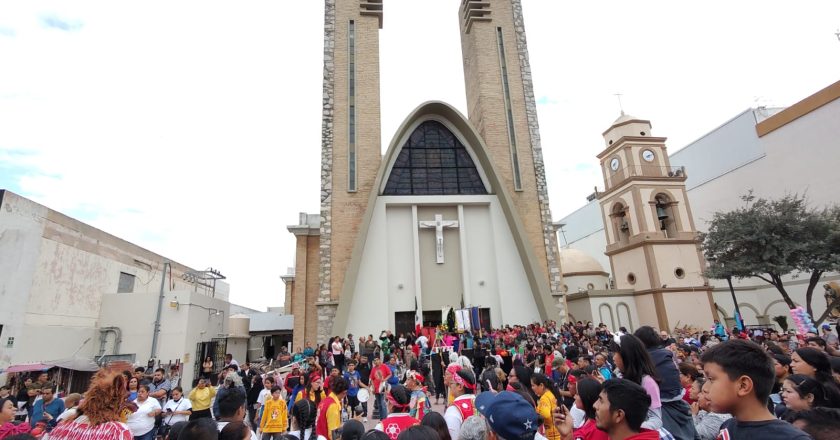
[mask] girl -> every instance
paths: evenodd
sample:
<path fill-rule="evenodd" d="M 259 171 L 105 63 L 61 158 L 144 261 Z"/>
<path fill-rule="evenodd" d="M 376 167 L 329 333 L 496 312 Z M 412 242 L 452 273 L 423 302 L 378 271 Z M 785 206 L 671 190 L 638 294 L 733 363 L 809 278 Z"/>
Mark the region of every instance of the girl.
<path fill-rule="evenodd" d="M 50 432 L 50 440 L 64 440 L 82 438 L 88 438 L 100 440 L 131 440 L 132 436 L 128 427 L 124 424 L 119 422 L 120 412 L 128 394 L 126 377 L 121 374 L 100 370 L 94 377 L 88 390 L 85 394 L 85 400 L 79 407 L 79 411 L 82 415 L 69 422 L 59 425 Z"/>
<path fill-rule="evenodd" d="M 552 413 L 557 406 L 557 396 L 560 395 L 553 382 L 541 373 L 536 373 L 531 376 L 531 388 L 535 394 L 539 397 L 537 405 L 537 413 L 545 420 L 552 420 Z M 561 440 L 560 433 L 552 423 L 547 423 L 544 425 L 545 431 L 544 436 L 549 440 Z"/>
<path fill-rule="evenodd" d="M 641 427 L 653 430 L 659 430 L 662 426 L 660 393 L 656 371 L 652 361 L 643 343 L 634 335 L 627 334 L 620 337 L 620 345 L 613 342 L 612 347 L 614 363 L 624 378 L 641 385 L 647 392 L 651 398 L 651 403 L 648 413 L 648 417 Z"/>
<path fill-rule="evenodd" d="M 314 402 L 308 399 L 304 399 L 297 402 L 292 406 L 291 413 L 291 426 L 289 434 L 296 437 L 300 440 L 310 440 L 313 436 L 314 428 L 316 420 L 317 408 Z"/>

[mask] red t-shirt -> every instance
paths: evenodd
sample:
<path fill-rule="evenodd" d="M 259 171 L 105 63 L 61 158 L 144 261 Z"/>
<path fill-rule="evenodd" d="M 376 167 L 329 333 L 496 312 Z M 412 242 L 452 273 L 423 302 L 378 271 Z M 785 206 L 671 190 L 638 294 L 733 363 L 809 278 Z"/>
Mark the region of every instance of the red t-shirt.
<path fill-rule="evenodd" d="M 595 420 L 589 419 L 579 428 L 573 431 L 573 440 L 610 440 L 606 432 L 599 430 L 596 426 Z"/>
<path fill-rule="evenodd" d="M 380 364 L 379 367 L 374 367 L 371 372 L 370 375 L 373 387 L 373 392 L 378 395 L 380 385 L 383 381 L 378 378 L 377 371 L 381 372 L 381 375 L 383 379 L 390 375 L 391 371 L 389 367 L 385 364 Z"/>

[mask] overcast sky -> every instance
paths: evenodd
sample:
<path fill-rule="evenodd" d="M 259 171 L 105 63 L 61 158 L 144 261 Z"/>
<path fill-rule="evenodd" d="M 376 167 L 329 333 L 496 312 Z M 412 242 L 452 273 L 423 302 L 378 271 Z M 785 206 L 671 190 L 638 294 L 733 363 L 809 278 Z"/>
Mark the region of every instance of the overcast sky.
<path fill-rule="evenodd" d="M 196 269 L 216 267 L 229 278 L 232 302 L 259 309 L 283 303 L 281 276 L 294 261 L 294 240 L 284 227 L 297 223 L 299 211 L 319 211 L 323 1 L 86 1 L 0 1 L 0 186 Z M 526 24 L 553 215 L 556 220 L 580 207 L 596 185 L 603 186 L 595 155 L 603 149 L 601 134 L 620 113 L 615 94 L 622 93 L 625 112 L 652 120 L 655 136 L 666 136 L 673 152 L 753 105 L 787 106 L 840 79 L 840 1 L 739 1 L 676 2 L 672 1 L 600 2 L 523 0 Z M 382 138 L 384 149 L 403 118 L 421 102 L 432 99 L 447 101 L 466 113 L 457 16 L 458 0 L 386 0 L 381 42 Z"/>

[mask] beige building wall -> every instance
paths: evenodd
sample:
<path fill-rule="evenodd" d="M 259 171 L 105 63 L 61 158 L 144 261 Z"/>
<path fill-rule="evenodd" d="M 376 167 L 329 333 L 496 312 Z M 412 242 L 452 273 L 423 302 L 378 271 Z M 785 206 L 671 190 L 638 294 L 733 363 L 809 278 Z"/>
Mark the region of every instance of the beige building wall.
<path fill-rule="evenodd" d="M 501 180 L 511 195 L 539 264 L 548 280 L 552 294 L 559 294 L 562 286 L 555 237 L 553 231 L 540 143 L 539 131 L 530 72 L 521 3 L 517 0 L 490 2 L 461 0 L 459 10 L 466 95 L 469 119 L 486 143 L 489 155 L 496 166 Z M 509 104 L 506 101 L 503 69 L 506 73 Z M 519 169 L 520 185 L 516 185 L 514 168 Z M 512 118 L 512 124 L 508 123 L 508 113 Z M 502 44 L 498 43 L 501 30 Z"/>
<path fill-rule="evenodd" d="M 8 191 L 1 191 L 0 196 L 0 304 L 0 321 L 3 325 L 0 355 L 0 369 L 13 364 L 55 360 L 74 356 L 88 358 L 99 356 L 102 349 L 98 329 L 112 325 L 119 327 L 124 333 L 144 335 L 148 345 L 136 352 L 124 344 L 119 354 L 134 354 L 145 363 L 151 354 L 150 346 L 165 257 L 158 255 Z M 187 292 L 191 295 L 226 304 L 229 287 L 225 282 L 218 282 L 216 298 L 211 298 L 205 291 L 181 278 L 191 268 L 172 262 L 171 278 L 168 272 L 164 292 Z M 137 313 L 130 307 L 112 310 L 103 305 L 109 295 L 138 298 L 155 306 L 149 313 Z M 134 276 L 133 290 L 128 293 L 117 293 L 121 273 Z M 181 346 L 169 353 L 172 360 L 196 349 L 192 341 L 190 346 Z M 112 354 L 114 335 L 107 335 L 104 354 Z"/>

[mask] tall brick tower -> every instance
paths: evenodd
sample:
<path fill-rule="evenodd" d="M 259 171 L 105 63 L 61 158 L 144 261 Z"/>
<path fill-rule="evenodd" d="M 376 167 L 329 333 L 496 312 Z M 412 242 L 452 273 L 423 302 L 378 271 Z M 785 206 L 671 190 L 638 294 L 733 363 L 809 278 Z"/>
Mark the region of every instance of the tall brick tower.
<path fill-rule="evenodd" d="M 536 257 L 543 270 L 552 295 L 559 299 L 561 295 L 561 279 L 556 240 L 550 212 L 537 115 L 530 68 L 521 2 L 517 0 L 494 1 L 461 0 L 459 10 L 462 50 L 469 119 L 481 135 L 504 183 L 512 198 Z"/>
<path fill-rule="evenodd" d="M 325 0 L 322 144 L 319 290 L 316 303 L 318 320 L 317 340 L 326 341 L 336 309 L 345 274 L 381 160 L 379 58 L 379 32 L 383 23 L 383 0 Z M 316 338 L 307 325 L 306 339 L 314 342 Z"/>

